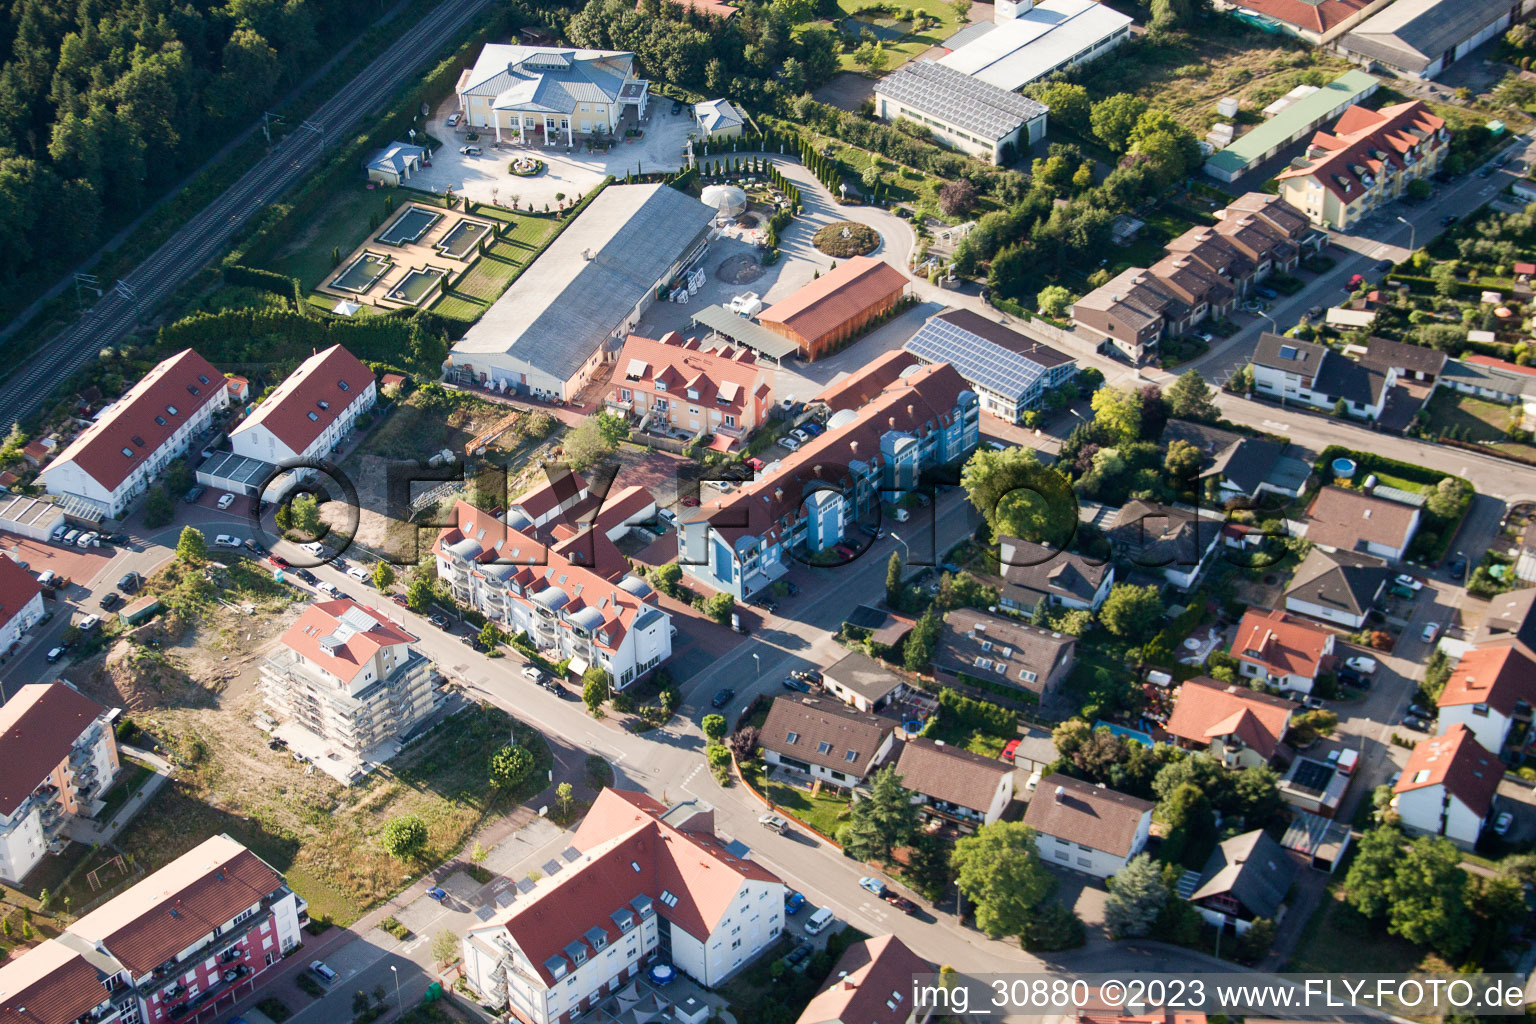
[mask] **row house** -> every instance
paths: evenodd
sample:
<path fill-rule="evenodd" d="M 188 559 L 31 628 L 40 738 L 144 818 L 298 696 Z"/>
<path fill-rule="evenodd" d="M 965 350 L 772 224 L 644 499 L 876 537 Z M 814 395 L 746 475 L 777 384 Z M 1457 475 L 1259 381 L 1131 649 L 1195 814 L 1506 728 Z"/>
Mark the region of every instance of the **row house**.
<path fill-rule="evenodd" d="M 378 396 L 374 372 L 339 344 L 310 356 L 253 409 L 230 433 L 231 450 L 237 455 L 275 465 L 296 460 L 321 458 L 337 447 L 354 426 L 358 417 L 372 409 Z"/>
<path fill-rule="evenodd" d="M 623 690 L 671 656 L 671 619 L 659 606 L 653 588 L 637 575 L 627 575 L 622 558 L 613 566 L 592 567 L 582 551 L 567 545 L 586 540 L 607 540 L 598 530 L 587 530 L 553 546 L 540 540 L 529 525 L 518 529 L 461 500 L 453 510 L 454 524 L 441 532 L 433 546 L 439 577 L 448 584 L 456 602 L 473 607 L 512 634 L 526 634 L 550 662 L 568 661 L 568 671 L 579 679 L 590 666 L 607 670 L 613 689 Z"/>
<path fill-rule="evenodd" d="M 910 352 L 892 351 L 853 376 L 884 382 L 879 389 L 862 387 L 859 381 L 839 381 L 817 398 L 834 410 L 823 433 L 759 473 L 755 481 L 702 504 L 678 519 L 679 562 L 687 573 L 711 588 L 744 599 L 788 573 L 791 560 L 836 548 L 850 534 L 856 522 L 876 515 L 879 505 L 917 487 L 924 473 L 959 462 L 979 444 L 980 402 L 957 371 L 948 364 L 921 365 Z M 861 405 L 845 405 L 845 397 L 868 395 Z"/>
<path fill-rule="evenodd" d="M 634 981 L 654 961 L 674 966 L 704 986 L 716 986 L 777 940 L 784 930 L 784 885 L 776 876 L 750 859 L 740 843 L 730 843 L 715 835 L 713 812 L 670 808 L 641 793 L 606 788 L 600 793 L 571 842 L 573 859 L 560 870 L 517 890 L 511 906 L 468 931 L 462 941 L 464 976 L 486 1002 L 524 1024 L 568 1024 Z"/>
<path fill-rule="evenodd" d="M 42 471 L 38 479 L 47 492 L 60 497 L 67 512 L 84 520 L 120 519 L 133 500 L 143 493 L 168 465 L 213 428 L 215 418 L 230 406 L 230 396 L 223 377 L 196 352 L 188 348 L 162 361 L 104 411 Z"/>
<path fill-rule="evenodd" d="M 0 878 L 19 883 L 48 852 L 59 852 L 67 845 L 66 826 L 74 819 L 97 813 L 120 768 L 112 724 L 119 711 L 105 708 L 62 681 L 22 685 L 0 709 L 0 746 L 5 752 L 5 771 L 0 779 Z"/>
<path fill-rule="evenodd" d="M 1346 231 L 1381 205 L 1403 196 L 1412 181 L 1431 181 L 1449 147 L 1450 132 L 1444 119 L 1437 116 L 1420 100 L 1413 100 L 1373 110 L 1356 105 L 1346 109 L 1331 132 L 1317 131 L 1303 155 L 1277 176 L 1281 198 L 1305 214 L 1314 225 Z"/>
<path fill-rule="evenodd" d="M 630 334 L 620 354 L 606 405 L 623 412 L 642 427 L 664 427 L 689 433 L 697 437 L 713 436 L 711 447 L 724 451 L 762 426 L 773 404 L 773 377 L 770 369 L 757 361 L 755 353 L 744 347 L 723 346 L 705 351 L 698 340 L 685 340 L 675 331 L 655 340 Z"/>
<path fill-rule="evenodd" d="M 0 967 L 0 1020 L 46 1024 L 187 1024 L 218 1019 L 235 1002 L 252 994 L 272 967 L 300 945 L 300 930 L 307 921 L 307 904 L 284 884 L 283 877 L 244 846 L 221 834 L 206 841 L 75 922 L 57 936 Z"/>

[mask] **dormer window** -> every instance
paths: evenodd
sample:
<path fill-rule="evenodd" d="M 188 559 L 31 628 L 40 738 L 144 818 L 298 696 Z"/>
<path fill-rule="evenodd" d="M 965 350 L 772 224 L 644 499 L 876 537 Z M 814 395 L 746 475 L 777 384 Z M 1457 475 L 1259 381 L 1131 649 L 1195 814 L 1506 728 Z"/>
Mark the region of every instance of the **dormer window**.
<path fill-rule="evenodd" d="M 179 415 L 178 409 L 172 405 L 166 405 L 166 412 L 172 417 Z"/>
<path fill-rule="evenodd" d="M 654 382 L 655 390 L 663 392 L 667 392 L 667 387 L 666 382 L 658 380 Z"/>
<path fill-rule="evenodd" d="M 349 391 L 349 387 L 348 383 L 344 380 L 338 380 L 338 386 L 341 391 L 345 392 Z"/>
<path fill-rule="evenodd" d="M 687 391 L 687 395 L 690 400 L 698 401 L 699 397 L 699 390 L 690 387 Z"/>

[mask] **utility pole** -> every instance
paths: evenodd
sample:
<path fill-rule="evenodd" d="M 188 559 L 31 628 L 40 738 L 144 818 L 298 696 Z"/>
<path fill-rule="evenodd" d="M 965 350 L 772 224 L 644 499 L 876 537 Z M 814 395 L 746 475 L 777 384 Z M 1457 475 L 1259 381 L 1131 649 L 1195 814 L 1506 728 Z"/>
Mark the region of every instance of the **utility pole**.
<path fill-rule="evenodd" d="M 263 110 L 263 123 L 262 127 L 267 146 L 270 148 L 271 142 L 270 127 L 273 122 L 281 123 L 285 119 L 280 115 Z"/>

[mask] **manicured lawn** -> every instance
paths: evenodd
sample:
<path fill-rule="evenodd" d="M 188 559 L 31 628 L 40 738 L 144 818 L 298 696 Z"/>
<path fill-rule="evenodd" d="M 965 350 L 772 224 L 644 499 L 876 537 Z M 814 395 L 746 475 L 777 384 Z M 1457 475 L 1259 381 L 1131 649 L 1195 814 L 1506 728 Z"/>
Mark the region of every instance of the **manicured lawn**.
<path fill-rule="evenodd" d="M 859 27 L 846 20 L 855 17 L 870 23 L 870 31 L 883 41 L 883 47 L 889 58 L 885 71 L 891 70 L 908 60 L 941 43 L 960 28 L 963 24 L 952 6 L 944 0 L 902 0 L 891 5 L 897 10 L 897 18 L 871 10 L 859 13 L 872 5 L 868 0 L 838 0 L 839 15 L 844 19 L 844 32 L 857 36 Z M 906 34 L 896 40 L 884 38 L 897 31 L 906 32 L 911 26 L 899 17 L 909 9 L 919 15 L 926 14 L 938 20 L 938 24 L 918 34 Z M 841 54 L 841 70 L 863 73 L 864 69 L 854 63 L 852 52 Z"/>
<path fill-rule="evenodd" d="M 1341 875 L 1331 882 L 1324 900 L 1305 927 L 1296 945 L 1296 951 L 1284 967 L 1285 972 L 1400 974 L 1415 970 L 1449 970 L 1443 961 L 1410 942 L 1386 933 L 1384 927 L 1367 919 L 1342 900 L 1342 879 Z"/>
<path fill-rule="evenodd" d="M 807 790 L 772 782 L 766 784 L 766 795 L 774 805 L 829 837 L 834 837 L 842 816 L 851 803 L 847 798 L 833 795 L 828 789 L 814 796 Z"/>
<path fill-rule="evenodd" d="M 1505 405 L 1438 389 L 1428 404 L 1431 430 L 1437 433 L 1456 427 L 1459 439 L 1474 442 L 1494 442 L 1489 447 L 1520 458 L 1536 460 L 1536 446 L 1507 440 L 1505 431 L 1516 422 L 1514 408 Z"/>
<path fill-rule="evenodd" d="M 977 731 L 967 730 L 952 718 L 946 715 L 941 717 L 939 723 L 932 732 L 928 734 L 930 738 L 988 757 L 999 757 L 1006 743 L 1005 739 Z"/>
<path fill-rule="evenodd" d="M 515 214 L 513 230 L 494 245 L 462 277 L 458 278 L 434 306 L 434 310 L 448 316 L 470 320 L 477 319 L 499 298 L 515 275 L 529 262 L 540 245 L 556 228 L 561 221 L 552 214 Z"/>
<path fill-rule="evenodd" d="M 154 773 L 152 768 L 142 762 L 126 757 L 121 760 L 119 776 L 107 794 L 101 811 L 97 814 L 95 820 L 104 823 L 110 822 L 119 809 L 128 801 Z"/>
<path fill-rule="evenodd" d="M 371 218 L 376 216 L 381 224 L 387 221 L 393 212 L 386 208 L 387 201 L 393 198 L 393 210 L 414 198 L 429 199 L 409 191 L 378 188 L 369 191 L 360 184 L 355 189 L 338 193 L 319 216 L 309 223 L 303 232 L 290 239 L 271 257 L 257 264 L 273 271 L 298 278 L 304 289 L 314 289 L 335 267 L 332 256 L 337 249 L 343 259 L 366 239 L 372 231 Z"/>

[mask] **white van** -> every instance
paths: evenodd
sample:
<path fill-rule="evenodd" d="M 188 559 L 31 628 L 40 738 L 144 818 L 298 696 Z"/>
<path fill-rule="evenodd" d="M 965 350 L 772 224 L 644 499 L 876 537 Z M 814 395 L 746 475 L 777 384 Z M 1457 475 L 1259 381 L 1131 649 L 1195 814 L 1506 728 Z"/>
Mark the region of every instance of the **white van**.
<path fill-rule="evenodd" d="M 804 925 L 804 931 L 807 936 L 814 936 L 825 930 L 836 918 L 831 908 L 823 907 L 814 912 Z"/>

